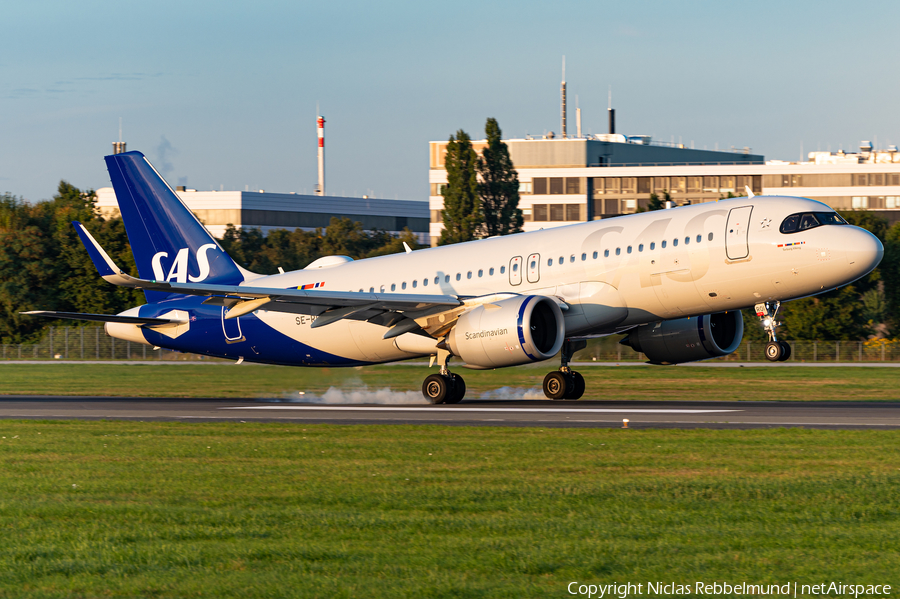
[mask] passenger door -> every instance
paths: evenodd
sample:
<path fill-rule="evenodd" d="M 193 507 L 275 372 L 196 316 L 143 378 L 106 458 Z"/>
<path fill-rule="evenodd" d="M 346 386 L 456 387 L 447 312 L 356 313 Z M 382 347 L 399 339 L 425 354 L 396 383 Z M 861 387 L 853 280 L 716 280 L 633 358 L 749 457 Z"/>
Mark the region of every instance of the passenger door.
<path fill-rule="evenodd" d="M 726 227 L 726 235 L 725 239 L 726 255 L 729 260 L 739 260 L 749 257 L 749 246 L 748 242 L 749 224 L 752 210 L 752 206 L 744 206 L 731 209 L 728 216 Z"/>
<path fill-rule="evenodd" d="M 527 281 L 530 283 L 537 283 L 540 278 L 540 254 L 533 254 L 528 257 L 527 274 Z"/>
<path fill-rule="evenodd" d="M 509 276 L 510 284 L 514 286 L 521 284 L 522 280 L 522 258 L 517 256 L 511 259 L 509 265 Z"/>

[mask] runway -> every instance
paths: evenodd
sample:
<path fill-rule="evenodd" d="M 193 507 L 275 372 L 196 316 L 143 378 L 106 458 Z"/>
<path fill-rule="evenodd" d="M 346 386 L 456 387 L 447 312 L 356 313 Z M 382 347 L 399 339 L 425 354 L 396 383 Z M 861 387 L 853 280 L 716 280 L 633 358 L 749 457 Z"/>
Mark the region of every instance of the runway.
<path fill-rule="evenodd" d="M 455 405 L 332 405 L 288 402 L 274 399 L 208 399 L 36 396 L 0 396 L 0 419 L 62 419 L 214 422 L 218 421 L 353 424 L 429 424 L 475 426 L 621 428 L 626 418 L 629 428 L 685 428 L 740 429 L 786 427 L 833 429 L 900 429 L 900 403 L 854 402 L 620 402 L 595 401 L 557 402 L 542 400 L 474 400 Z"/>

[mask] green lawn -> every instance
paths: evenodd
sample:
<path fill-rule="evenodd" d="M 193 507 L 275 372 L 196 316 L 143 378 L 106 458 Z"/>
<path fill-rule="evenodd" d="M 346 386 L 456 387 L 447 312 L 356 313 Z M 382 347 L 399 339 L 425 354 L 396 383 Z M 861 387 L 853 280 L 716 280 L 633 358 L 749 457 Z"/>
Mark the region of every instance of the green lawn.
<path fill-rule="evenodd" d="M 396 391 L 419 391 L 424 377 L 437 370 L 417 365 L 380 366 L 361 368 L 294 368 L 241 364 L 186 364 L 170 365 L 148 364 L 0 364 L 0 394 L 152 396 L 196 397 L 246 397 L 295 396 L 297 392 L 322 393 L 330 387 L 354 389 L 366 386 L 370 389 L 390 388 Z M 580 368 L 586 380 L 587 390 L 584 399 L 633 400 L 849 400 L 894 401 L 900 399 L 900 368 L 829 367 L 825 368 L 784 367 L 749 367 L 745 368 L 648 366 L 590 367 Z M 553 364 L 486 371 L 455 370 L 465 377 L 468 388 L 467 399 L 475 399 L 504 387 L 530 389 L 539 394 L 543 377 Z"/>
<path fill-rule="evenodd" d="M 723 431 L 597 430 L 383 426 L 1 421 L 0 437 L 0 597 L 409 597 L 565 597 L 568 582 L 595 583 L 664 581 L 816 584 L 825 581 L 900 585 L 900 511 L 900 432 L 792 430 Z"/>

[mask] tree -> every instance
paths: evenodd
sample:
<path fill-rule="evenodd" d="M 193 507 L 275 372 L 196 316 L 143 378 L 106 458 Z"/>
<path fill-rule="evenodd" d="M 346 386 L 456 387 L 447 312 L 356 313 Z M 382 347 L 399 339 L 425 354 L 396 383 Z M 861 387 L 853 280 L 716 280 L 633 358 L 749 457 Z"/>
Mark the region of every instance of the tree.
<path fill-rule="evenodd" d="M 481 180 L 477 185 L 484 220 L 483 233 L 485 237 L 489 237 L 521 232 L 523 221 L 522 211 L 518 208 L 519 196 L 519 183 L 517 173 L 510 158 L 508 148 L 501 138 L 501 131 L 495 118 L 488 118 L 485 127 L 487 145 L 477 163 L 477 170 Z"/>
<path fill-rule="evenodd" d="M 455 136 L 450 136 L 445 158 L 445 165 L 448 182 L 442 191 L 444 206 L 442 213 L 444 228 L 438 244 L 443 245 L 474 240 L 483 222 L 480 203 L 478 196 L 477 165 L 478 157 L 472 146 L 469 135 L 460 129 Z"/>
<path fill-rule="evenodd" d="M 652 211 L 664 209 L 667 201 L 671 201 L 671 197 L 670 193 L 666 190 L 662 192 L 663 196 L 662 199 L 655 193 L 651 193 L 649 203 L 648 210 Z"/>

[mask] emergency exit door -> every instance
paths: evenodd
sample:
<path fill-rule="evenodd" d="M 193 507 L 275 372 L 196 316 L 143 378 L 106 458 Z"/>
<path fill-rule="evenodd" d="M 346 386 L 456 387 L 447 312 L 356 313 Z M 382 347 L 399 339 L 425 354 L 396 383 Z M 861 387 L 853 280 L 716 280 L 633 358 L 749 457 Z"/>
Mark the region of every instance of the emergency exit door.
<path fill-rule="evenodd" d="M 748 238 L 749 228 L 752 206 L 744 206 L 731 209 L 728 216 L 726 227 L 725 245 L 727 258 L 731 260 L 737 260 L 747 258 L 749 254 L 749 247 Z"/>

